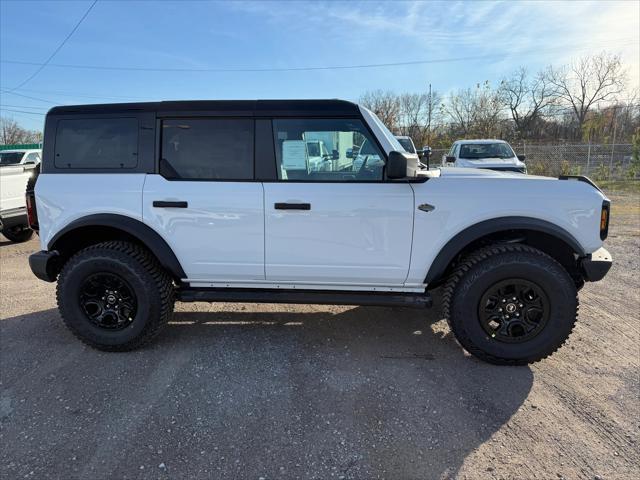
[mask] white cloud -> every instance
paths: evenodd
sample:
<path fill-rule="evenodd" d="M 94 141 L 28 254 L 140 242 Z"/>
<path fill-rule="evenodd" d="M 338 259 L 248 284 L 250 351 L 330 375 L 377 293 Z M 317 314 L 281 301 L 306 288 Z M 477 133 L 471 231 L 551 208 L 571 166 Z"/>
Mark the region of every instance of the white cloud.
<path fill-rule="evenodd" d="M 233 3 L 228 6 L 259 17 L 278 28 L 288 30 L 297 36 L 322 36 L 343 46 L 346 52 L 351 52 L 353 61 L 344 63 L 382 63 L 400 59 L 411 60 L 468 57 L 504 56 L 486 61 L 499 73 L 506 74 L 523 64 L 535 70 L 551 63 L 557 65 L 570 62 L 574 58 L 606 50 L 620 54 L 629 72 L 631 85 L 637 86 L 640 82 L 640 1 L 597 1 L 540 1 L 460 2 L 285 2 Z M 318 65 L 309 56 L 294 66 Z M 390 60 L 388 52 L 390 44 L 395 46 L 396 57 Z M 471 82 L 483 80 L 474 77 Z"/>

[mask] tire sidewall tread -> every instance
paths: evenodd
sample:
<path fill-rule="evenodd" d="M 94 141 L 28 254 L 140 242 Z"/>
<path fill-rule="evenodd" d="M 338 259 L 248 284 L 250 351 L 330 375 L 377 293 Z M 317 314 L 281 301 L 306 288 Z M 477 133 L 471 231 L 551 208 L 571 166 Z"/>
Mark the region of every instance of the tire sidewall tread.
<path fill-rule="evenodd" d="M 60 274 L 57 287 L 57 298 L 60 313 L 64 322 L 74 335 L 89 346 L 106 351 L 126 351 L 140 348 L 155 338 L 170 319 L 173 311 L 174 301 L 174 290 L 172 279 L 151 254 L 141 246 L 126 241 L 110 241 L 90 246 L 78 252 L 67 261 Z M 130 326 L 120 331 L 107 331 L 92 325 L 85 316 L 77 300 L 81 283 L 88 275 L 102 271 L 114 273 L 122 277 L 133 289 L 137 298 L 137 309 L 135 318 Z"/>
<path fill-rule="evenodd" d="M 450 327 L 459 343 L 470 353 L 481 359 L 495 364 L 518 365 L 533 363 L 547 357 L 558 349 L 567 339 L 574 327 L 578 310 L 578 298 L 575 283 L 565 269 L 554 259 L 540 250 L 521 244 L 504 244 L 485 247 L 469 254 L 461 260 L 449 277 L 443 289 L 443 309 Z M 477 312 L 479 301 L 484 291 L 493 284 L 505 278 L 521 278 L 534 282 L 544 290 L 550 301 L 549 322 L 539 334 L 526 342 L 514 344 L 499 342 L 490 338 L 480 325 Z"/>
<path fill-rule="evenodd" d="M 22 243 L 27 241 L 31 239 L 33 235 L 34 231 L 28 227 L 24 227 L 24 228 L 14 233 L 14 232 L 9 229 L 4 229 L 1 233 L 9 240 L 14 243 Z"/>

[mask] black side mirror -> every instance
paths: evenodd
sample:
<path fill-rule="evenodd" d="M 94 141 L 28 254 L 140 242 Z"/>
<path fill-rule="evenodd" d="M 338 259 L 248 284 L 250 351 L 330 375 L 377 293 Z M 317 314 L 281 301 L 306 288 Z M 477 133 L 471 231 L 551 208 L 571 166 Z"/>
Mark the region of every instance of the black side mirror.
<path fill-rule="evenodd" d="M 338 160 L 339 158 L 339 151 L 335 149 L 333 149 L 332 152 L 332 159 L 334 160 Z"/>
<path fill-rule="evenodd" d="M 389 153 L 388 159 L 386 165 L 386 172 L 387 178 L 392 179 L 399 179 L 406 178 L 407 174 L 407 159 L 403 153 L 398 151 L 393 151 Z"/>
<path fill-rule="evenodd" d="M 350 148 L 346 150 L 346 158 L 350 159 L 353 158 L 354 158 L 353 151 L 353 150 L 354 149 Z"/>
<path fill-rule="evenodd" d="M 445 159 L 446 162 L 449 163 L 455 163 L 456 159 L 456 157 L 454 156 L 446 156 Z"/>
<path fill-rule="evenodd" d="M 525 155 L 517 155 L 518 160 L 519 160 L 523 162 L 525 161 L 526 157 Z"/>

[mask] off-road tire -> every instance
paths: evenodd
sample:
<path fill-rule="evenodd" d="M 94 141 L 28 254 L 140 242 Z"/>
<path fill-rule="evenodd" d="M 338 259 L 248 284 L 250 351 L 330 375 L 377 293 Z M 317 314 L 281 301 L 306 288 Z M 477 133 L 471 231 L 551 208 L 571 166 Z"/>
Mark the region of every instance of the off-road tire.
<path fill-rule="evenodd" d="M 171 277 L 160 265 L 154 256 L 141 246 L 123 241 L 109 241 L 87 247 L 74 255 L 66 262 L 58 278 L 57 291 L 57 300 L 60 313 L 64 322 L 74 335 L 91 347 L 106 351 L 129 351 L 142 347 L 154 339 L 170 319 L 173 312 L 175 292 Z M 89 320 L 80 304 L 79 297 L 84 280 L 91 275 L 103 272 L 118 275 L 130 285 L 137 298 L 137 310 L 131 323 L 124 330 L 110 331 L 98 327 Z"/>
<path fill-rule="evenodd" d="M 482 360 L 495 364 L 506 365 L 522 365 L 536 362 L 550 355 L 563 345 L 573 329 L 577 318 L 578 302 L 576 285 L 562 265 L 545 253 L 535 248 L 521 244 L 498 244 L 479 249 L 462 258 L 447 280 L 443 288 L 443 310 L 451 329 L 459 343 L 470 353 Z M 483 293 L 496 283 L 504 279 L 514 277 L 533 282 L 541 288 L 549 300 L 549 320 L 542 330 L 534 337 L 519 343 L 505 343 L 492 338 L 480 324 L 479 306 Z"/>
<path fill-rule="evenodd" d="M 10 229 L 5 227 L 2 231 L 2 233 L 9 241 L 16 243 L 20 243 L 25 242 L 31 239 L 33 235 L 34 231 L 27 226 L 21 226 Z"/>

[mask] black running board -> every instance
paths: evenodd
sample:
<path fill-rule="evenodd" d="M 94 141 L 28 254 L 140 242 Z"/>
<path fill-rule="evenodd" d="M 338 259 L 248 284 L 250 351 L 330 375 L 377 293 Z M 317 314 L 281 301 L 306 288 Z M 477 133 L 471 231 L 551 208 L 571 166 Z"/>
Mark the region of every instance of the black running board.
<path fill-rule="evenodd" d="M 284 289 L 212 288 L 184 288 L 177 291 L 177 300 L 184 302 L 224 302 L 312 304 L 343 305 L 380 306 L 395 306 L 419 308 L 432 307 L 432 299 L 429 293 L 368 292 L 360 291 L 336 291 Z"/>

